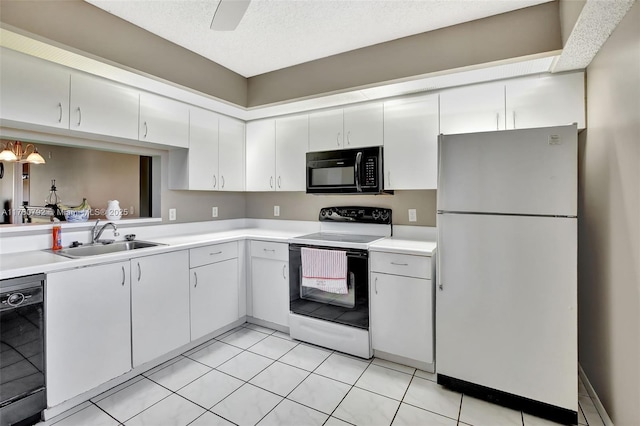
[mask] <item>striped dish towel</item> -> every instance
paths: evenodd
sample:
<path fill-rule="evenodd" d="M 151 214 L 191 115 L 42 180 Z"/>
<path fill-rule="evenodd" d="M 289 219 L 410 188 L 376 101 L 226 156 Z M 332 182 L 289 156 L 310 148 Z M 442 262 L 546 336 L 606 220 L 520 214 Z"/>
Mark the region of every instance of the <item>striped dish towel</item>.
<path fill-rule="evenodd" d="M 302 272 L 302 286 L 315 288 L 327 292 L 338 294 L 348 294 L 347 281 L 347 260 L 346 251 L 334 250 L 326 250 L 307 248 L 303 247 L 301 250 Z"/>

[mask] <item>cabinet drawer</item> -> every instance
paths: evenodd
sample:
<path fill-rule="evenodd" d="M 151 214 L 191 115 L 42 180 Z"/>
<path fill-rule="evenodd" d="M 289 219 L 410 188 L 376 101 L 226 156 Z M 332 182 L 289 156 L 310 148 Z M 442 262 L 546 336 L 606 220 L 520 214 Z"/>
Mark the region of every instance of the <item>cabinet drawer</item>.
<path fill-rule="evenodd" d="M 372 252 L 370 255 L 371 272 L 376 272 L 427 279 L 431 279 L 431 257 L 400 254 L 376 252 Z"/>
<path fill-rule="evenodd" d="M 190 268 L 192 268 L 238 257 L 238 245 L 236 241 L 231 242 L 190 249 Z"/>
<path fill-rule="evenodd" d="M 288 248 L 288 244 L 251 240 L 251 257 L 257 257 L 278 260 L 285 261 L 289 260 Z"/>

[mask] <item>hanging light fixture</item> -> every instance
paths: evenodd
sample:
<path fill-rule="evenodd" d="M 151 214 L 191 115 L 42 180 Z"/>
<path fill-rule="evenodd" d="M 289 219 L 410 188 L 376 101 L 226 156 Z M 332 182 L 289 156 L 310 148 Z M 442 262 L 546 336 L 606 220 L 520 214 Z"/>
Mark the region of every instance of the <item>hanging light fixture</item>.
<path fill-rule="evenodd" d="M 0 153 L 0 161 L 37 164 L 44 164 L 46 163 L 43 157 L 39 153 L 36 147 L 32 144 L 27 144 L 24 150 L 21 141 L 17 141 L 13 142 L 7 142 L 4 147 L 4 148 Z M 22 158 L 26 155 L 26 159 Z"/>

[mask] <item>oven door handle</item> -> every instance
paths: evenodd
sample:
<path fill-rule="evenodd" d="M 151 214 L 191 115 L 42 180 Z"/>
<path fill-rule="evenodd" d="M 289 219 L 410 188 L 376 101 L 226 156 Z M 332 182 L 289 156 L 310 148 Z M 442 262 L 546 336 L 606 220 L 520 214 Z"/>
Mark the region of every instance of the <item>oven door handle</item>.
<path fill-rule="evenodd" d="M 362 158 L 362 151 L 360 151 L 356 154 L 355 169 L 355 177 L 356 191 L 358 192 L 362 192 L 362 190 L 360 182 L 360 170 Z"/>

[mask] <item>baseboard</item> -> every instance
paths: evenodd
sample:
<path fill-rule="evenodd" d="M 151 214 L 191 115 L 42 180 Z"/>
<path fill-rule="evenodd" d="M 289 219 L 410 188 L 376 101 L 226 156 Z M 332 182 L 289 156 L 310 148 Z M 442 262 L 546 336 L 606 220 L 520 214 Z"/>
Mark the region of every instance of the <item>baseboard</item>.
<path fill-rule="evenodd" d="M 614 425 L 599 398 L 593 387 L 587 377 L 585 372 L 580 364 L 578 364 L 579 370 L 579 375 L 582 380 L 589 395 L 594 403 L 595 407 L 599 414 L 602 419 L 605 426 L 614 426 Z"/>

